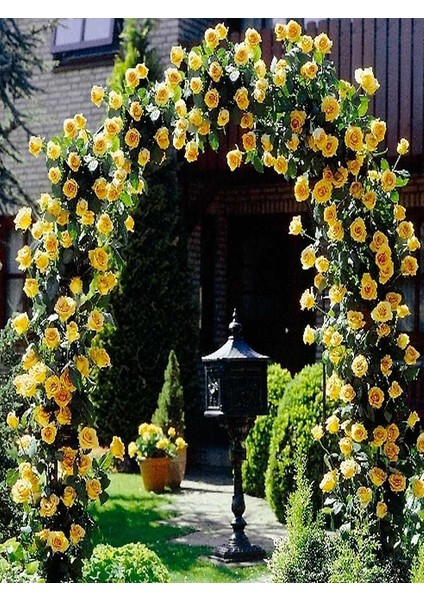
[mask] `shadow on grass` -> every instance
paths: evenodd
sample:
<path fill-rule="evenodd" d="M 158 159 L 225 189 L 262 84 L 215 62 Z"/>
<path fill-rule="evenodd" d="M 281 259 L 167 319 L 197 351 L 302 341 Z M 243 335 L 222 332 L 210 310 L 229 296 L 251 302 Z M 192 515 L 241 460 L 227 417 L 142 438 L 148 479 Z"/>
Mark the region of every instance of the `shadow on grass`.
<path fill-rule="evenodd" d="M 216 565 L 208 559 L 213 549 L 209 546 L 191 546 L 176 540 L 195 530 L 189 527 L 171 524 L 169 520 L 176 515 L 170 508 L 170 495 L 157 495 L 147 493 L 140 488 L 140 478 L 129 475 L 114 475 L 109 490 L 110 497 L 107 503 L 101 507 L 98 503 L 92 507 L 91 513 L 97 524 L 94 536 L 94 543 L 105 543 L 117 547 L 130 543 L 141 542 L 156 552 L 170 572 L 171 581 L 176 583 L 189 582 L 218 582 L 227 583 L 254 580 L 267 571 L 264 566 L 244 568 Z"/>

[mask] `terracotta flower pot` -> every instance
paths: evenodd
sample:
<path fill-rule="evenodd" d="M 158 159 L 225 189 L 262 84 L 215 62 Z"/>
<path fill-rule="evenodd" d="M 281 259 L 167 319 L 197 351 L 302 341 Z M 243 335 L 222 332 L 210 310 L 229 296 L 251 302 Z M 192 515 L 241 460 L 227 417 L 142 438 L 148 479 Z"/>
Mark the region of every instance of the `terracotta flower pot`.
<path fill-rule="evenodd" d="M 187 459 L 187 446 L 182 449 L 178 450 L 176 456 L 170 459 L 167 481 L 166 486 L 173 490 L 179 488 L 184 478 L 186 469 Z"/>
<path fill-rule="evenodd" d="M 139 464 L 144 487 L 146 491 L 159 492 L 163 492 L 167 481 L 170 459 L 169 457 L 162 457 L 158 458 L 144 458 Z"/>

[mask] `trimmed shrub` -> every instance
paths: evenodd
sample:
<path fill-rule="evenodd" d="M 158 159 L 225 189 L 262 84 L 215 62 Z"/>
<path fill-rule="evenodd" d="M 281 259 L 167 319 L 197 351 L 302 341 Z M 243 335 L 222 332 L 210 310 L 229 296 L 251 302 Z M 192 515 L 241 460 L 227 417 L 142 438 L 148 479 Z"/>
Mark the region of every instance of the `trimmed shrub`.
<path fill-rule="evenodd" d="M 184 393 L 180 381 L 180 373 L 179 364 L 175 352 L 171 349 L 168 359 L 168 363 L 164 375 L 164 381 L 163 386 L 158 398 L 158 406 L 152 417 L 152 422 L 161 428 L 165 434 L 171 426 L 175 428 L 177 436 L 184 436 L 185 427 L 184 410 Z"/>
<path fill-rule="evenodd" d="M 155 552 L 149 549 L 145 545 L 138 543 L 131 543 L 118 548 L 103 544 L 96 546 L 90 559 L 85 561 L 83 569 L 83 582 L 88 583 L 170 583 L 169 573 Z"/>
<path fill-rule="evenodd" d="M 269 458 L 269 449 L 273 424 L 277 414 L 279 404 L 281 401 L 286 387 L 291 378 L 289 371 L 277 364 L 273 364 L 268 367 L 267 375 L 268 399 L 268 414 L 264 415 L 258 416 L 252 429 L 246 439 L 245 445 L 246 451 L 246 459 L 243 464 L 243 479 L 244 491 L 248 494 L 261 498 L 265 497 L 265 475 Z"/>
<path fill-rule="evenodd" d="M 278 583 L 324 583 L 328 581 L 330 574 L 330 566 L 334 556 L 335 548 L 332 539 L 324 530 L 322 520 L 314 519 L 311 487 L 305 476 L 305 456 L 299 455 L 297 461 L 296 490 L 290 494 L 287 510 L 287 525 L 288 537 L 277 542 L 276 548 L 268 564 L 273 582 Z"/>
<path fill-rule="evenodd" d="M 10 488 L 6 482 L 6 476 L 7 470 L 17 466 L 13 456 L 13 450 L 11 432 L 10 428 L 6 425 L 6 417 L 9 412 L 14 411 L 19 415 L 21 402 L 15 391 L 13 380 L 18 371 L 21 357 L 17 347 L 17 341 L 18 337 L 8 321 L 5 327 L 0 333 L 0 543 L 13 536 L 18 534 L 21 523 L 21 511 L 17 504 L 12 501 Z"/>
<path fill-rule="evenodd" d="M 287 502 L 290 494 L 294 489 L 295 483 L 295 462 L 294 457 L 298 451 L 304 454 L 306 462 L 306 478 L 312 482 L 312 492 L 313 504 L 316 509 L 321 505 L 322 496 L 319 489 L 319 483 L 322 473 L 323 452 L 311 435 L 311 428 L 323 420 L 322 377 L 322 364 L 316 364 L 311 366 L 307 366 L 294 377 L 292 381 L 288 383 L 273 426 L 270 447 L 270 455 L 265 480 L 266 498 L 280 521 L 284 523 Z M 336 404 L 327 398 L 327 409 L 329 415 Z"/>
<path fill-rule="evenodd" d="M 14 538 L 12 538 L 0 543 L 0 583 L 40 583 L 44 582 L 39 573 L 39 562 L 32 559 L 30 552 Z"/>

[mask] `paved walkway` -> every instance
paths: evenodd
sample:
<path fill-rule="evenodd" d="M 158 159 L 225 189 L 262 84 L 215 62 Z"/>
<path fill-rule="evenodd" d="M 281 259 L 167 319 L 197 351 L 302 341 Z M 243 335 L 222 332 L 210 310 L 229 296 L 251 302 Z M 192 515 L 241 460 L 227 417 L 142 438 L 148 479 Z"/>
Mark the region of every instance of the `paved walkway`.
<path fill-rule="evenodd" d="M 232 518 L 231 505 L 233 490 L 231 477 L 214 471 L 202 471 L 201 473 L 189 472 L 181 486 L 181 490 L 172 496 L 171 504 L 177 515 L 170 522 L 180 526 L 189 526 L 194 532 L 177 539 L 181 543 L 199 546 L 217 546 L 227 542 L 232 532 L 231 523 Z M 243 516 L 247 522 L 246 532 L 251 543 L 259 545 L 266 551 L 268 556 L 272 554 L 275 541 L 287 533 L 285 528 L 279 523 L 271 509 L 265 500 L 245 495 L 246 510 Z"/>

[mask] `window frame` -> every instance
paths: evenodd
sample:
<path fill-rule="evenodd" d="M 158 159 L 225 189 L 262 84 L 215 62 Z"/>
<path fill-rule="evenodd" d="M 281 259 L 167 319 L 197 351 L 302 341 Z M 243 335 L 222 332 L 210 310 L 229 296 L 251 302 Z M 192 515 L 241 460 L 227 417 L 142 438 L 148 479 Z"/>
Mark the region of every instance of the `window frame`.
<path fill-rule="evenodd" d="M 25 271 L 12 273 L 7 270 L 7 250 L 6 246 L 7 232 L 14 229 L 14 222 L 12 217 L 4 217 L 0 216 L 0 260 L 3 266 L 0 272 L 0 328 L 4 328 L 6 324 L 6 317 L 7 297 L 6 299 L 7 282 L 11 280 L 21 280 L 23 285 L 26 276 Z M 27 310 L 27 300 L 26 296 L 22 291 L 22 306 L 24 311 Z M 24 232 L 22 245 L 28 244 L 28 236 L 26 232 Z"/>

